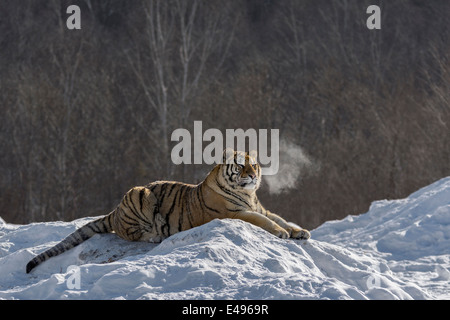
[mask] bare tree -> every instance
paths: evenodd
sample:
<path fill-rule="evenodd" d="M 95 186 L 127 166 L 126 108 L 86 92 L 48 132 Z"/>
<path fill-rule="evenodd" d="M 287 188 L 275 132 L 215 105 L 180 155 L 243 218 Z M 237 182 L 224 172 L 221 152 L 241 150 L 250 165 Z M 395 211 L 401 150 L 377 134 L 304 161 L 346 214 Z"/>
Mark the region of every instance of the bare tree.
<path fill-rule="evenodd" d="M 144 2 L 143 10 L 145 14 L 143 38 L 136 38 L 131 50 L 125 50 L 125 55 L 142 90 L 150 112 L 155 113 L 159 121 L 154 125 L 160 129 L 156 132 L 144 126 L 142 114 L 132 113 L 133 118 L 141 129 L 145 130 L 149 139 L 159 146 L 163 155 L 161 159 L 170 159 L 169 145 L 170 137 L 170 128 L 185 126 L 193 108 L 191 101 L 201 90 L 201 82 L 213 80 L 220 70 L 228 54 L 228 50 L 234 35 L 235 20 L 230 22 L 226 17 L 227 10 L 217 13 L 212 6 L 208 6 L 205 2 L 196 0 L 190 1 L 156 1 Z M 166 162 L 157 164 L 161 168 L 165 168 L 166 176 L 171 177 L 174 172 L 174 167 Z M 213 57 L 214 62 L 210 61 Z"/>

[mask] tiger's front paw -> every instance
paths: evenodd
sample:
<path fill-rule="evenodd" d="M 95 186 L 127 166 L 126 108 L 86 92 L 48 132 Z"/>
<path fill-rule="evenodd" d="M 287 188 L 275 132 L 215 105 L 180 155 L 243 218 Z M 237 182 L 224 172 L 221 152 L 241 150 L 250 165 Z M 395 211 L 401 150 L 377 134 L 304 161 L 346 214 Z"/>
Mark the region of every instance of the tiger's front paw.
<path fill-rule="evenodd" d="M 285 239 L 289 238 L 290 235 L 289 234 L 284 228 L 278 226 L 277 225 L 272 233 L 276 236 L 280 238 Z"/>
<path fill-rule="evenodd" d="M 305 229 L 293 228 L 292 227 L 291 234 L 291 238 L 303 240 L 306 240 L 310 238 L 311 236 L 309 231 Z"/>

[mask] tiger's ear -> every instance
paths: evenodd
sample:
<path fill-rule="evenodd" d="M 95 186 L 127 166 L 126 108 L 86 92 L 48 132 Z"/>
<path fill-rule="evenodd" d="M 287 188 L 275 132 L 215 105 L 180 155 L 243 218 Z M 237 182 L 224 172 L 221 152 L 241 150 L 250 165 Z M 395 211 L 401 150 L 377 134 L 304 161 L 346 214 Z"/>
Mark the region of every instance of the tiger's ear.
<path fill-rule="evenodd" d="M 246 155 L 247 153 L 243 151 L 236 151 L 235 154 L 236 159 L 236 163 L 241 165 L 245 166 L 246 159 Z"/>
<path fill-rule="evenodd" d="M 233 163 L 234 161 L 235 152 L 232 148 L 228 147 L 223 152 L 223 162 L 221 163 L 226 164 Z"/>
<path fill-rule="evenodd" d="M 250 158 L 251 164 L 256 164 L 257 162 L 257 150 L 252 150 L 249 152 L 249 156 Z"/>

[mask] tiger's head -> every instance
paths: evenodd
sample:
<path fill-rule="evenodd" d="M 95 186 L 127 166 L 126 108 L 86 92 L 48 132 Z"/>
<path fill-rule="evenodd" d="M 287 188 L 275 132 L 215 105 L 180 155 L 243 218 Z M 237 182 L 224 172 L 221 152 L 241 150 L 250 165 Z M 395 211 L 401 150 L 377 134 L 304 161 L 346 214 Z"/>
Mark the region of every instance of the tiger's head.
<path fill-rule="evenodd" d="M 259 187 L 261 182 L 261 170 L 260 165 L 256 162 L 257 155 L 256 151 L 250 151 L 250 153 L 239 151 L 235 151 L 229 148 L 223 151 L 223 163 L 221 164 L 221 168 L 224 179 L 232 188 L 247 190 L 252 190 L 256 191 Z"/>

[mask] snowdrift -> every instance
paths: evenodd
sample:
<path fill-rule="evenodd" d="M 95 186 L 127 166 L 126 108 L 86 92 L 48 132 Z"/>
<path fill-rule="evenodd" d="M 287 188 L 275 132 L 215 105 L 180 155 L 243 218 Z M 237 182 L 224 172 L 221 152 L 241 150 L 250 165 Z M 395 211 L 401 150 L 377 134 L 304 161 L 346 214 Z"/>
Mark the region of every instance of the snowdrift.
<path fill-rule="evenodd" d="M 27 225 L 11 225 L 0 219 L 0 299 L 450 299 L 450 176 L 422 189 L 402 200 L 374 202 L 367 213 L 356 216 L 349 216 L 342 220 L 327 222 L 312 232 L 312 239 L 305 241 L 279 239 L 259 228 L 239 220 L 215 220 L 207 224 L 175 235 L 158 244 L 126 242 L 113 234 L 97 235 L 75 248 L 42 264 L 29 274 L 25 274 L 25 265 L 35 255 L 51 247 L 76 229 L 95 218 L 85 218 L 69 222 L 34 223 Z"/>

